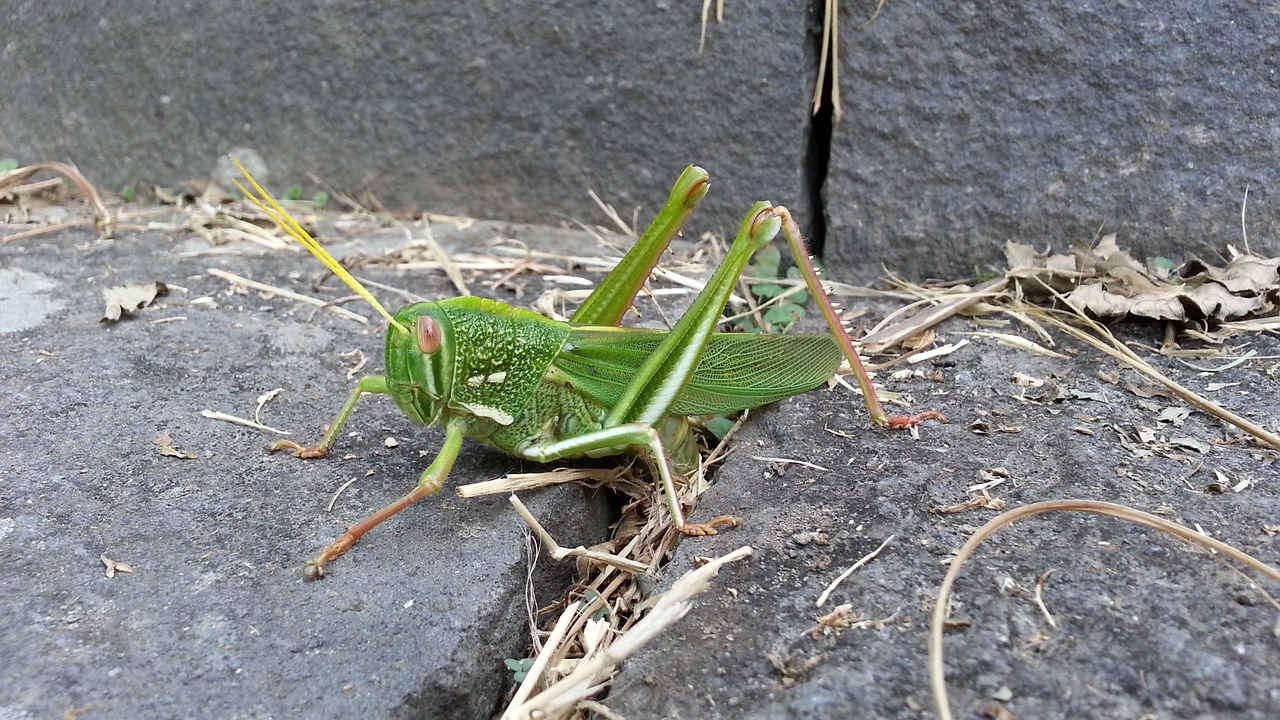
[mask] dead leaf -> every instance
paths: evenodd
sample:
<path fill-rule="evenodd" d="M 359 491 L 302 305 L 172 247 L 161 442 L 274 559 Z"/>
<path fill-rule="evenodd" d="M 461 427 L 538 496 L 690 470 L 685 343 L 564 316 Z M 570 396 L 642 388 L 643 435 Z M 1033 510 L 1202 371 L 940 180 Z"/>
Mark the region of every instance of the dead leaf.
<path fill-rule="evenodd" d="M 130 564 L 113 561 L 103 554 L 99 557 L 106 567 L 105 574 L 106 578 L 113 578 L 117 572 L 126 573 L 131 573 L 135 570 Z"/>
<path fill-rule="evenodd" d="M 1075 388 L 1070 390 L 1071 397 L 1075 399 L 1082 399 L 1105 403 L 1109 403 L 1109 400 L 1104 392 L 1087 391 Z"/>
<path fill-rule="evenodd" d="M 1195 438 L 1183 436 L 1169 438 L 1169 443 L 1173 445 L 1196 451 L 1202 454 L 1207 454 L 1211 452 L 1213 447 L 1211 443 Z"/>
<path fill-rule="evenodd" d="M 163 456 L 175 457 L 181 459 L 197 459 L 196 455 L 184 452 L 173 447 L 172 440 L 168 434 L 161 432 L 152 442 L 158 446 L 159 453 Z"/>
<path fill-rule="evenodd" d="M 1018 715 L 999 702 L 992 702 L 984 706 L 980 712 L 984 717 L 990 718 L 990 720 L 1018 720 Z"/>
<path fill-rule="evenodd" d="M 1264 258 L 1248 255 L 1236 255 L 1223 269 L 1194 258 L 1172 273 L 1168 259 L 1140 263 L 1118 246 L 1116 235 L 1104 236 L 1096 245 L 1072 247 L 1071 257 L 1038 252 L 1028 246 L 1012 243 L 1006 244 L 1005 253 L 1010 267 L 1009 276 L 1019 281 L 1024 291 L 1033 295 L 1049 286 L 1066 295 L 1067 301 L 1073 308 L 1097 317 L 1114 318 L 1133 316 L 1181 322 L 1208 320 L 1222 321 L 1273 311 L 1280 301 L 1280 258 Z"/>
<path fill-rule="evenodd" d="M 124 313 L 131 312 L 150 305 L 156 297 L 168 294 L 168 287 L 162 282 L 156 281 L 152 283 L 134 283 L 104 289 L 105 310 L 101 322 L 117 322 Z"/>
<path fill-rule="evenodd" d="M 1192 413 L 1190 408 L 1178 406 L 1179 407 L 1168 407 L 1161 410 L 1156 419 L 1158 423 L 1162 423 L 1173 424 L 1174 426 L 1181 427 L 1185 419 Z"/>
<path fill-rule="evenodd" d="M 1136 386 L 1126 381 L 1123 388 L 1140 398 L 1166 397 L 1172 397 L 1172 394 L 1165 388 L 1161 386 Z"/>
<path fill-rule="evenodd" d="M 256 398 L 257 406 L 255 410 L 254 421 L 259 424 L 261 424 L 260 414 L 265 404 L 273 399 L 283 392 L 283 388 L 276 388 L 261 395 Z"/>
<path fill-rule="evenodd" d="M 902 346 L 908 350 L 918 350 L 928 347 L 934 343 L 937 337 L 935 332 L 932 328 L 928 328 L 923 331 L 910 336 L 901 342 Z"/>
<path fill-rule="evenodd" d="M 1280 281 L 1280 258 L 1267 259 L 1249 255 L 1241 255 L 1234 258 L 1222 269 L 1216 268 L 1196 258 L 1191 259 L 1177 271 L 1184 281 L 1189 282 L 1209 280 L 1217 283 L 1233 294 L 1247 294 L 1256 295 L 1275 289 Z"/>
<path fill-rule="evenodd" d="M 993 498 L 983 491 L 981 495 L 976 495 L 963 502 L 948 506 L 929 505 L 929 510 L 936 514 L 951 514 L 967 512 L 980 509 L 1001 510 L 1006 506 L 1006 502 L 1000 498 Z"/>
<path fill-rule="evenodd" d="M 1014 381 L 1016 385 L 1023 387 L 1039 387 L 1043 385 L 1045 381 L 1042 379 L 1038 378 L 1019 372 L 1014 372 Z"/>
<path fill-rule="evenodd" d="M 814 640 L 835 631 L 849 628 L 855 621 L 856 617 L 851 604 L 843 604 L 835 608 L 832 612 L 817 618 L 815 626 L 809 631 Z"/>

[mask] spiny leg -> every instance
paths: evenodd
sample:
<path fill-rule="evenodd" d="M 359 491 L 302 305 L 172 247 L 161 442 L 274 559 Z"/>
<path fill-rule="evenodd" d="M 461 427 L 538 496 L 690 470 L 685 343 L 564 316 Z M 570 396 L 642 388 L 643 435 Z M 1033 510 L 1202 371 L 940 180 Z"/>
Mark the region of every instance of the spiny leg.
<path fill-rule="evenodd" d="M 780 222 L 769 210 L 769 204 L 761 202 L 754 205 L 741 223 L 738 233 L 724 258 L 693 303 L 633 377 L 605 420 L 606 427 L 637 421 L 654 426 L 670 413 L 672 407 L 694 373 L 710 338 L 717 328 L 728 300 L 740 276 L 756 250 L 771 242 L 779 230 Z"/>
<path fill-rule="evenodd" d="M 446 426 L 446 438 L 435 459 L 423 473 L 414 490 L 350 527 L 337 539 L 318 555 L 307 563 L 304 569 L 304 577 L 309 580 L 324 578 L 324 566 L 341 556 L 357 542 L 365 533 L 416 502 L 439 491 L 443 485 L 459 453 L 463 439 L 462 423 L 452 422 Z"/>
<path fill-rule="evenodd" d="M 781 220 L 783 234 L 808 287 L 831 331 L 835 336 L 854 373 L 872 420 L 878 425 L 892 429 L 910 428 L 931 419 L 947 421 L 940 412 L 931 410 L 910 416 L 889 416 L 885 411 L 856 349 L 818 276 L 798 227 L 787 208 L 775 205 L 771 211 Z"/>
<path fill-rule="evenodd" d="M 710 523 L 695 525 L 686 522 L 677 497 L 674 477 L 655 426 L 665 418 L 698 366 L 710 338 L 716 329 L 733 288 L 754 253 L 774 239 L 780 227 L 780 221 L 770 210 L 769 204 L 760 202 L 755 204 L 744 218 L 728 252 L 691 306 L 648 358 L 611 409 L 601 430 L 588 436 L 597 447 L 580 446 L 582 451 L 629 447 L 646 447 L 658 473 L 672 518 L 681 532 L 690 535 L 715 535 L 717 525 L 737 525 L 742 521 L 729 517 L 717 518 Z M 548 449 L 554 454 L 576 445 L 574 439 L 551 444 Z M 611 441 L 611 433 L 619 433 L 617 439 Z"/>
<path fill-rule="evenodd" d="M 278 440 L 269 447 L 269 451 L 290 450 L 294 456 L 305 459 L 312 459 L 322 457 L 330 450 L 338 435 L 354 408 L 360 396 L 365 393 L 373 393 L 388 394 L 385 376 L 365 376 L 360 379 L 317 445 L 304 447 L 293 441 L 287 440 Z"/>

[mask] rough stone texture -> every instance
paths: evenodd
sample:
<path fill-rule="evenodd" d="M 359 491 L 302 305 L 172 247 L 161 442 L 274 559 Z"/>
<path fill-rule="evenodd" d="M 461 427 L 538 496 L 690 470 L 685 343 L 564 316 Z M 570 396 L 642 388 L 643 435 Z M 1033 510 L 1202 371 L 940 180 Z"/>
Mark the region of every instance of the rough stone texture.
<path fill-rule="evenodd" d="M 1275 452 L 1249 443 L 1210 444 L 1241 433 L 1194 411 L 1179 426 L 1156 422 L 1158 410 L 1181 403 L 1157 397 L 1154 407 L 1094 374 L 1119 369 L 1086 349 L 1073 361 L 1038 358 L 983 339 L 946 359 L 940 385 L 921 379 L 888 385 L 913 393 L 915 409 L 941 408 L 953 422 L 922 426 L 919 438 L 872 428 L 856 399 L 819 390 L 775 404 L 747 423 L 696 517 L 731 513 L 747 517 L 744 527 L 681 544 L 664 583 L 693 567 L 694 556 L 716 557 L 746 544 L 756 549 L 750 561 L 727 567 L 686 618 L 627 663 L 606 703 L 629 720 L 664 718 L 933 718 L 926 663 L 927 617 L 951 553 L 995 512 L 983 510 L 939 515 L 929 509 L 968 500 L 967 487 L 993 478 L 982 470 L 1004 467 L 1008 479 L 988 492 L 1013 507 L 1050 499 L 1083 498 L 1122 503 L 1204 531 L 1276 566 L 1280 548 L 1262 526 L 1276 527 L 1280 512 Z M 1094 515 L 1056 514 L 1027 519 L 991 538 L 964 567 L 953 603 L 953 617 L 973 624 L 945 636 L 947 676 L 956 718 L 977 718 L 996 698 L 1022 718 L 1140 717 L 1265 719 L 1280 716 L 1280 643 L 1276 610 L 1263 593 L 1219 560 L 1159 533 Z M 1159 368 L 1199 391 L 1218 381 L 1242 383 L 1210 396 L 1272 429 L 1276 428 L 1274 361 L 1207 376 L 1158 359 Z M 1043 379 L 1057 372 L 1064 386 L 1105 399 L 1041 402 L 1019 398 L 1043 393 L 1014 385 L 1015 370 Z M 811 638 L 815 619 L 848 602 L 860 619 L 888 619 L 882 629 L 852 629 Z M 845 580 L 820 610 L 814 603 L 828 583 L 891 535 L 897 537 L 877 558 Z M 1051 569 L 1042 597 L 1059 626 L 1051 628 L 1033 601 L 1037 578 Z M 1216 471 L 1254 484 L 1238 493 L 1213 489 Z M 771 456 L 803 460 L 829 470 L 757 460 Z M 1172 443 L 1182 437 L 1206 442 L 1205 454 Z M 1136 441 L 1138 425 L 1156 429 L 1154 445 Z M 1150 385 L 1132 371 L 1121 371 L 1122 382 Z M 948 340 L 965 327 L 954 320 L 941 334 Z M 790 688 L 775 660 L 797 674 Z M 1280 348 L 1265 340 L 1256 349 L 1268 356 Z M 1155 330 L 1137 328 L 1138 338 L 1152 343 Z M 1276 585 L 1263 581 L 1262 590 L 1275 597 Z"/>
<path fill-rule="evenodd" d="M 0 717 L 44 717 L 91 706 L 94 717 L 490 717 L 506 684 L 501 659 L 524 654 L 521 528 L 502 499 L 431 498 L 371 533 L 319 583 L 303 583 L 298 565 L 334 538 L 344 525 L 403 493 L 438 446 L 440 431 L 414 428 L 384 399 L 363 400 L 333 456 L 308 463 L 262 452 L 263 434 L 199 417 L 205 408 L 250 415 L 260 393 L 284 387 L 263 418 L 311 440 L 350 389 L 344 352 L 359 347 L 378 369 L 379 332 L 256 293 L 233 295 L 206 268 L 217 267 L 327 298 L 344 291 L 312 289 L 306 256 L 239 246 L 211 248 L 178 224 L 105 242 L 75 230 L 0 244 L 0 468 L 0 589 L 8 614 L 0 635 Z M 1277 565 L 1280 554 L 1264 527 L 1280 525 L 1274 450 L 1258 449 L 1233 430 L 1194 412 L 1177 424 L 1157 418 L 1174 400 L 1138 398 L 1096 376 L 1117 368 L 1084 350 L 1074 360 L 1048 360 L 974 338 L 974 344 L 926 369 L 942 377 L 889 383 L 954 421 L 923 426 L 920 437 L 872 429 L 859 402 L 847 393 L 816 390 L 752 415 L 694 520 L 731 512 L 749 518 L 745 527 L 680 545 L 672 571 L 744 544 L 757 548 L 752 561 L 727 569 L 690 615 L 624 669 L 609 703 L 629 718 L 919 717 L 930 702 L 925 686 L 924 618 L 949 555 L 991 511 L 935 516 L 929 508 L 963 502 L 988 468 L 1005 467 L 1009 479 L 989 491 L 1013 506 L 1050 498 L 1081 497 L 1118 501 L 1195 526 Z M 1021 717 L 1276 717 L 1280 712 L 1280 642 L 1273 605 L 1224 565 L 1152 532 L 1093 517 L 1051 516 L 1008 528 L 982 548 L 961 579 L 955 615 L 974 624 L 946 641 L 955 706 L 970 717 L 997 695 Z M 1159 366 L 1195 390 L 1230 382 L 1211 396 L 1274 429 L 1277 342 L 1254 338 L 1260 358 L 1206 377 L 1173 363 Z M 526 497 L 560 542 L 590 544 L 602 535 L 606 508 L 576 488 Z M 156 305 L 115 326 L 99 325 L 101 287 L 158 278 L 182 287 Z M 468 443 L 450 483 L 482 481 L 520 467 L 517 461 Z M 809 638 L 816 617 L 841 602 L 886 626 Z M 360 274 L 432 297 L 454 293 L 434 272 L 403 275 L 368 266 Z M 892 533 L 898 537 L 878 559 L 848 579 L 822 611 L 812 605 L 826 583 Z M 517 231 L 522 241 L 582 251 L 594 242 L 581 233 Z M 335 248 L 378 254 L 403 242 L 398 227 Z M 449 249 L 497 234 L 492 223 L 464 234 L 437 223 L 436 236 Z M 543 564 L 537 583 L 543 601 L 564 590 L 567 567 Z M 1061 383 L 1063 401 L 1012 383 L 1014 371 Z M 1060 626 L 1048 627 L 1029 596 L 1037 578 L 1052 568 L 1044 599 Z M 196 459 L 163 457 L 152 441 L 162 432 Z M 135 572 L 105 579 L 99 555 L 136 566 Z M 794 670 L 818 658 L 786 689 L 770 655 Z M 1216 470 L 1249 487 L 1218 493 Z M 324 511 L 336 487 L 354 477 L 332 512 Z M 955 320 L 940 331 L 943 341 L 968 328 Z M 829 471 L 761 459 L 798 458 Z M 1138 441 L 1139 426 L 1155 429 L 1152 444 Z M 1154 343 L 1155 330 L 1137 327 L 1134 337 Z"/>
<path fill-rule="evenodd" d="M 462 501 L 446 490 L 377 528 L 315 584 L 303 581 L 300 566 L 350 524 L 410 490 L 444 434 L 414 426 L 384 397 L 363 398 L 330 457 L 308 462 L 263 451 L 273 435 L 200 417 L 205 408 L 252 417 L 257 396 L 280 386 L 285 392 L 266 407 L 262 420 L 313 443 L 350 390 L 348 350 L 359 349 L 370 359 L 365 373 L 381 372 L 382 339 L 376 323 L 365 326 L 282 299 L 226 292 L 230 284 L 205 272 L 211 266 L 304 293 L 337 297 L 343 291 L 311 289 L 317 265 L 299 253 L 264 252 L 256 245 L 211 247 L 184 229 L 96 239 L 86 231 L 66 231 L 0 245 L 0 454 L 0 589 L 5 615 L 0 631 L 0 718 L 56 718 L 79 707 L 93 718 L 238 717 L 488 717 L 511 680 L 502 659 L 523 657 L 528 640 L 524 596 L 526 565 L 522 525 L 502 496 Z M 525 495 L 532 512 L 569 546 L 603 540 L 611 508 L 605 500 L 572 485 Z M 115 325 L 101 324 L 103 287 L 159 279 L 176 287 L 153 306 Z M 488 480 L 521 467 L 520 462 L 467 442 L 448 485 Z M 428 297 L 454 292 L 437 273 L 395 275 L 369 268 L 367 276 L 409 287 Z M 543 560 L 534 576 L 541 603 L 561 595 L 573 567 Z M 153 440 L 163 432 L 194 460 L 162 456 Z M 358 246 L 367 252 L 404 239 L 396 228 Z M 108 580 L 100 555 L 136 568 Z M 446 247 L 478 241 L 437 228 Z M 529 243 L 549 247 L 546 232 L 519 234 Z M 356 480 L 326 512 L 335 491 L 352 477 Z M 201 297 L 215 297 L 217 308 L 192 302 Z M 383 447 L 389 434 L 401 440 L 397 448 Z M 492 224 L 472 231 L 492 238 Z"/>
<path fill-rule="evenodd" d="M 115 8 L 92 2 L 49 3 L 21 0 L 5 4 L 0 48 L 1 159 L 73 161 L 104 189 L 117 190 L 127 183 L 172 185 L 211 173 L 217 157 L 237 147 L 253 148 L 266 159 L 275 186 L 306 183 L 310 172 L 341 191 L 371 190 L 387 207 L 422 207 L 436 212 L 540 222 L 602 218 L 586 191 L 592 188 L 629 220 L 634 207 L 664 194 L 685 164 L 702 164 L 713 173 L 715 188 L 691 230 L 735 228 L 751 202 L 764 199 L 787 204 L 804 219 L 812 216 L 804 169 L 808 124 L 807 99 L 813 83 L 813 14 L 807 5 L 746 3 L 730 7 L 725 22 L 709 26 L 705 52 L 698 54 L 700 6 L 688 3 L 340 3 L 298 4 L 274 0 L 247 5 L 174 2 Z"/>
<path fill-rule="evenodd" d="M 1008 239 L 1061 249 L 1112 231 L 1139 256 L 1218 252 L 1226 242 L 1240 243 L 1240 206 L 1248 186 L 1248 231 L 1252 247 L 1270 255 L 1280 249 L 1280 164 L 1280 6 L 1275 3 L 1202 3 L 1180 0 L 1173 2 L 1034 2 L 890 3 L 864 28 L 867 7 L 842 3 L 842 84 L 847 111 L 833 131 L 826 195 L 828 260 L 843 274 L 878 275 L 880 263 L 915 278 L 964 276 L 999 262 L 1001 245 Z"/>

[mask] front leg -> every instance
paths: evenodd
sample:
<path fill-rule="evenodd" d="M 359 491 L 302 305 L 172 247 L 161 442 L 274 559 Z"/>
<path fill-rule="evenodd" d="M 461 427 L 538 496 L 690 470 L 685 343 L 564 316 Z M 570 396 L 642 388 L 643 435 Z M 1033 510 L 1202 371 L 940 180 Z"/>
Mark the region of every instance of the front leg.
<path fill-rule="evenodd" d="M 312 459 L 322 457 L 330 450 L 338 435 L 354 408 L 360 396 L 365 393 L 373 393 L 388 394 L 385 376 L 365 376 L 359 380 L 318 444 L 314 446 L 302 446 L 292 440 L 278 440 L 269 447 L 269 451 L 290 450 L 294 456 L 305 459 Z"/>
<path fill-rule="evenodd" d="M 344 554 L 368 531 L 416 502 L 437 492 L 441 489 L 459 454 L 464 435 L 464 424 L 460 421 L 454 421 L 446 425 L 446 438 L 434 461 L 422 474 L 416 487 L 409 493 L 348 528 L 345 532 L 305 566 L 304 577 L 309 580 L 324 578 L 324 569 L 326 565 Z"/>

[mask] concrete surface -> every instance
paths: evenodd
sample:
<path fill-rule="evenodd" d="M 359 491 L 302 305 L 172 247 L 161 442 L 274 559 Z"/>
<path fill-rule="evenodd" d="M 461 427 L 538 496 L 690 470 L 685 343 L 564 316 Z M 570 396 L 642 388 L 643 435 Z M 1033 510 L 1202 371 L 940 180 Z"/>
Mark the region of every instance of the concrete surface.
<path fill-rule="evenodd" d="M 389 207 L 421 207 L 436 212 L 547 223 L 599 217 L 586 191 L 595 190 L 629 220 L 635 206 L 663 197 L 673 178 L 689 163 L 705 164 L 721 177 L 719 189 L 702 211 L 698 230 L 736 228 L 744 209 L 761 196 L 787 204 L 806 218 L 813 214 L 805 172 L 809 118 L 806 103 L 814 81 L 813 11 L 808 4 L 730 3 L 725 23 L 708 27 L 705 50 L 699 54 L 700 4 L 667 2 L 595 4 L 576 2 L 498 3 L 414 2 L 309 4 L 268 0 L 250 5 L 183 2 L 110 7 L 94 2 L 18 2 L 7 2 L 0 24 L 0 156 L 29 161 L 72 160 L 105 190 L 173 186 L 211 173 L 218 157 L 235 148 L 253 148 L 267 160 L 277 187 L 301 183 L 314 190 L 311 174 L 343 192 L 369 191 Z"/>
<path fill-rule="evenodd" d="M 1280 13 L 1276 4 L 1207 4 L 1186 0 L 1163 2 L 1036 2 L 890 3 L 867 25 L 868 6 L 841 4 L 844 119 L 833 127 L 825 196 L 828 260 L 842 272 L 878 273 L 880 263 L 916 279 L 962 277 L 1001 263 L 1001 246 L 1008 240 L 1061 247 L 1113 232 L 1139 256 L 1218 252 L 1226 242 L 1241 243 L 1240 208 L 1248 188 L 1248 236 L 1255 250 L 1269 256 L 1280 253 L 1279 122 L 1274 108 L 1280 107 Z"/>
<path fill-rule="evenodd" d="M 0 718 L 80 718 L 488 717 L 511 681 L 503 659 L 524 657 L 529 635 L 525 619 L 523 526 L 502 497 L 460 501 L 449 491 L 427 500 L 366 536 L 320 583 L 302 580 L 301 565 L 356 520 L 409 491 L 441 442 L 442 431 L 413 426 L 386 397 L 363 400 L 331 457 L 307 462 L 264 451 L 274 435 L 201 417 L 206 408 L 252 418 L 258 395 L 280 387 L 285 391 L 265 408 L 262 420 L 313 443 L 349 392 L 351 359 L 337 355 L 358 348 L 369 358 L 368 374 L 381 371 L 382 336 L 376 323 L 364 326 L 278 298 L 226 293 L 230 284 L 207 273 L 214 267 L 309 294 L 338 297 L 334 287 L 312 291 L 319 265 L 302 253 L 263 250 L 253 245 L 210 246 L 188 230 L 120 232 L 114 240 L 98 241 L 91 232 L 71 230 L 0 245 L 0 357 L 0 568 L 0 657 Z M 562 542 L 591 544 L 604 538 L 611 505 L 577 486 L 527 494 L 529 508 Z M 169 283 L 172 293 L 116 325 L 101 324 L 103 288 L 154 279 Z M 450 485 L 489 480 L 521 467 L 519 462 L 468 443 L 450 479 Z M 544 560 L 533 575 L 540 603 L 560 596 L 573 568 Z M 403 282 L 425 296 L 452 292 L 444 278 L 418 276 Z M 162 433 L 192 459 L 163 456 L 154 440 Z M 101 555 L 135 569 L 105 578 Z M 335 491 L 352 477 L 356 480 L 326 512 Z M 398 228 L 381 237 L 403 244 Z M 383 447 L 387 435 L 401 440 L 397 448 Z M 443 227 L 441 242 L 457 243 Z"/>
<path fill-rule="evenodd" d="M 872 428 L 856 400 L 819 390 L 778 403 L 748 423 L 701 505 L 698 515 L 740 514 L 749 522 L 731 533 L 682 544 L 668 569 L 667 582 L 693 566 L 693 555 L 714 557 L 745 544 L 756 550 L 748 562 L 731 565 L 683 623 L 645 649 L 617 678 L 608 705 L 629 720 L 664 718 L 934 718 L 927 678 L 927 618 L 950 556 L 995 510 L 936 515 L 930 508 L 951 506 L 975 496 L 964 489 L 1003 476 L 1006 481 L 987 492 L 1014 507 L 1049 499 L 1084 498 L 1122 503 L 1204 531 L 1276 566 L 1280 561 L 1280 495 L 1275 452 L 1238 439 L 1242 433 L 1194 411 L 1176 424 L 1156 420 L 1163 409 L 1186 407 L 1166 398 L 1143 399 L 1121 388 L 1126 381 L 1144 389 L 1152 383 L 1071 341 L 1058 348 L 1080 354 L 1071 360 L 1047 360 L 976 337 L 971 345 L 922 370 L 939 378 L 886 383 L 911 394 L 914 409 L 942 409 L 952 422 L 922 426 L 919 438 Z M 1032 518 L 998 532 L 966 565 L 954 597 L 952 618 L 972 623 L 945 636 L 947 675 L 955 718 L 1273 718 L 1280 715 L 1280 622 L 1274 582 L 1254 586 L 1224 562 L 1156 532 L 1092 515 L 1057 514 Z M 1275 339 L 1251 336 L 1249 347 L 1270 358 L 1211 375 L 1148 356 L 1163 371 L 1201 393 L 1212 383 L 1239 383 L 1208 395 L 1273 430 L 1278 426 Z M 850 629 L 813 638 L 815 619 L 848 602 L 858 619 L 886 620 L 882 628 Z M 896 538 L 877 558 L 845 580 L 822 609 L 814 603 L 830 582 L 893 534 Z M 1013 383 L 1015 371 L 1058 384 L 1064 398 Z M 1042 598 L 1059 626 L 1051 628 L 1033 600 L 1037 579 L 1050 570 Z M 1135 341 L 1156 343 L 1160 332 L 1148 326 L 1127 329 Z M 940 332 L 942 341 L 958 341 L 968 327 L 954 320 Z M 1223 489 L 1214 471 L 1252 484 L 1238 492 Z M 762 460 L 759 456 L 804 460 L 825 470 Z M 1120 385 L 1099 381 L 1097 372 L 1119 373 Z M 1140 427 L 1154 430 L 1152 442 L 1139 441 Z M 1015 715 L 992 714 L 998 705 Z"/>
<path fill-rule="evenodd" d="M 220 154 L 246 147 L 264 156 L 279 187 L 295 183 L 375 196 L 388 206 L 539 222 L 598 217 L 586 190 L 594 189 L 628 219 L 689 162 L 705 165 L 720 186 L 689 226 L 694 233 L 735 227 L 742 209 L 761 197 L 790 206 L 842 276 L 871 279 L 883 265 L 914 278 L 964 276 L 999 265 L 1005 240 L 1064 246 L 1112 231 L 1141 255 L 1212 251 L 1241 238 L 1240 207 L 1249 189 L 1248 233 L 1256 250 L 1275 255 L 1280 224 L 1276 201 L 1280 15 L 1274 2 L 1207 5 L 1189 0 L 1160 3 L 1047 2 L 889 3 L 868 23 L 874 4 L 840 3 L 840 61 L 845 116 L 837 123 L 808 113 L 820 44 L 820 3 L 728 3 L 724 23 L 710 23 L 704 52 L 698 53 L 700 3 L 318 3 L 306 7 L 270 0 L 250 6 L 180 2 L 118 8 L 80 0 L 55 4 L 18 0 L 0 22 L 0 158 L 74 161 L 106 190 L 171 185 L 210 175 Z"/>
<path fill-rule="evenodd" d="M 347 351 L 358 347 L 379 367 L 380 331 L 278 298 L 232 293 L 206 270 L 219 268 L 319 297 L 338 297 L 342 290 L 313 288 L 315 263 L 301 254 L 240 245 L 212 247 L 175 224 L 102 241 L 75 229 L 0 245 L 1 370 L 0 587 L 7 615 L 0 627 L 0 717 L 33 718 L 72 712 L 86 718 L 217 717 L 490 717 L 508 686 L 502 660 L 525 655 L 522 527 L 502 499 L 431 498 L 371 533 L 318 584 L 301 581 L 300 565 L 353 521 L 405 492 L 435 450 L 440 431 L 412 427 L 384 398 L 362 401 L 337 452 L 309 463 L 262 451 L 271 436 L 200 417 L 203 408 L 251 416 L 258 395 L 282 386 L 262 420 L 313 439 L 349 390 Z M 1151 384 L 1125 370 L 1114 385 L 1097 377 L 1118 367 L 1066 342 L 1074 360 L 1049 360 L 973 337 L 973 344 L 922 369 L 927 376 L 887 384 L 911 395 L 913 409 L 940 408 L 953 422 L 921 427 L 920 437 L 872 429 L 859 402 L 845 391 L 816 390 L 761 411 L 746 425 L 695 518 L 734 513 L 749 519 L 742 528 L 680 545 L 667 580 L 694 561 L 747 544 L 757 549 L 752 561 L 729 567 L 685 620 L 624 668 L 607 703 L 628 718 L 926 718 L 925 617 L 950 553 L 994 512 L 932 513 L 971 497 L 964 488 L 1004 475 L 990 493 L 1013 506 L 1050 498 L 1082 497 L 1122 502 L 1204 530 L 1276 565 L 1280 512 L 1274 452 L 1197 413 L 1160 417 L 1174 400 L 1138 397 L 1123 388 Z M 1275 605 L 1223 563 L 1152 532 L 1094 517 L 1050 515 L 1005 530 L 981 549 L 959 583 L 954 615 L 973 624 L 946 639 L 949 678 L 959 717 L 974 717 L 995 701 L 1023 717 L 1269 718 L 1280 712 L 1280 639 Z M 1211 396 L 1274 429 L 1277 343 L 1266 336 L 1245 338 L 1262 357 L 1212 376 L 1161 360 L 1161 368 L 1195 389 L 1231 382 Z M 592 543 L 603 534 L 610 504 L 572 486 L 524 498 L 563 544 Z M 171 283 L 172 294 L 116 325 L 100 325 L 102 287 L 157 279 Z M 481 224 L 463 232 L 437 223 L 439 241 L 451 249 L 500 234 L 581 251 L 595 242 L 575 233 Z M 449 485 L 491 479 L 521 464 L 468 443 Z M 843 602 L 884 627 L 810 637 L 815 618 Z M 369 266 L 359 273 L 430 297 L 453 292 L 436 272 L 395 273 Z M 813 600 L 835 576 L 890 535 L 898 536 L 880 557 L 844 582 L 821 611 Z M 332 244 L 336 252 L 384 253 L 403 241 L 394 228 Z M 551 602 L 568 584 L 567 568 L 542 562 L 534 576 L 540 602 Z M 1030 597 L 1038 577 L 1050 569 L 1043 599 L 1060 627 L 1050 628 Z M 154 441 L 163 433 L 192 460 L 164 456 Z M 106 578 L 101 555 L 135 569 Z M 1042 388 L 1015 385 L 1015 371 L 1047 382 Z M 941 337 L 957 340 L 969 328 L 952 320 Z M 355 477 L 330 513 L 324 509 L 339 486 Z M 1128 328 L 1137 340 L 1156 341 L 1152 328 Z M 759 458 L 801 459 L 825 470 Z M 1242 490 L 1221 492 L 1219 472 Z"/>

